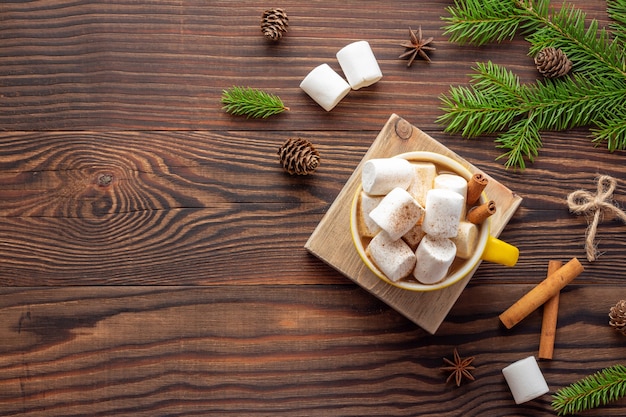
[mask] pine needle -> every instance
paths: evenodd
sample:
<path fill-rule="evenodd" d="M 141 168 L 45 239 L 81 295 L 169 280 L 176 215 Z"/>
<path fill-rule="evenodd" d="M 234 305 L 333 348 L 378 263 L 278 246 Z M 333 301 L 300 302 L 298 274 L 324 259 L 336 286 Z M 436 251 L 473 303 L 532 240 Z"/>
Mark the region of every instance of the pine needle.
<path fill-rule="evenodd" d="M 610 18 L 613 19 L 613 23 L 609 25 L 611 28 L 615 37 L 622 43 L 626 42 L 626 0 L 607 0 L 607 11 Z"/>
<path fill-rule="evenodd" d="M 608 404 L 626 395 L 626 367 L 622 365 L 614 365 L 582 379 L 572 384 L 557 391 L 553 396 L 552 407 L 559 415 L 575 414 L 586 410 Z"/>
<path fill-rule="evenodd" d="M 285 107 L 281 99 L 276 95 L 268 93 L 264 91 L 247 87 L 234 86 L 227 90 L 223 90 L 222 98 L 223 110 L 235 115 L 241 115 L 254 118 L 265 118 L 290 109 Z"/>

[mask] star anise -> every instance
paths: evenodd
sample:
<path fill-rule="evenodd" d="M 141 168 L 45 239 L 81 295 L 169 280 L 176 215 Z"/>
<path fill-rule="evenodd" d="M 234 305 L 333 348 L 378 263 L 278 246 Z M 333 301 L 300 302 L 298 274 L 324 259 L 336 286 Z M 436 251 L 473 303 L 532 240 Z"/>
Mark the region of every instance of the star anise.
<path fill-rule="evenodd" d="M 402 59 L 409 57 L 407 67 L 410 67 L 417 55 L 418 55 L 428 62 L 432 62 L 425 51 L 434 51 L 435 47 L 428 46 L 433 40 L 433 36 L 426 39 L 423 38 L 421 26 L 420 26 L 417 31 L 413 31 L 409 26 L 410 41 L 401 43 L 400 46 L 410 49 L 398 57 Z"/>
<path fill-rule="evenodd" d="M 470 371 L 476 369 L 471 364 L 475 358 L 474 357 L 470 357 L 463 359 L 460 356 L 456 348 L 454 350 L 454 362 L 446 358 L 443 358 L 444 362 L 450 366 L 445 366 L 439 369 L 443 370 L 441 371 L 451 372 L 451 373 L 446 380 L 446 383 L 450 381 L 454 376 L 457 387 L 460 386 L 463 378 L 464 377 L 472 381 L 476 380 Z"/>

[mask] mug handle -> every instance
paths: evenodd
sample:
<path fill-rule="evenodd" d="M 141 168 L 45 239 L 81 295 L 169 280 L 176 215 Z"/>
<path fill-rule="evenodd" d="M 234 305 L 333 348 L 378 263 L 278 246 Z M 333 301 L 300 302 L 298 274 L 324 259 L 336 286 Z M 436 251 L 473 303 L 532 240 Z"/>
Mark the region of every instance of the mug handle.
<path fill-rule="evenodd" d="M 490 262 L 496 263 L 507 266 L 513 266 L 516 264 L 519 257 L 519 249 L 512 245 L 499 239 L 489 235 L 481 259 Z"/>

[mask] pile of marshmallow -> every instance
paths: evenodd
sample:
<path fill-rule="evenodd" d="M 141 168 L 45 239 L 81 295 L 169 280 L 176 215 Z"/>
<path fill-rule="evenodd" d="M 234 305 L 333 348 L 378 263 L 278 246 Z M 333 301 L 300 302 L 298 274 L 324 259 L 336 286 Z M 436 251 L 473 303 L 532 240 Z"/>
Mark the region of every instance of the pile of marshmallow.
<path fill-rule="evenodd" d="M 300 87 L 315 101 L 327 111 L 332 110 L 351 90 L 355 90 L 372 85 L 382 78 L 382 73 L 368 41 L 357 41 L 346 46 L 336 53 L 336 57 L 346 78 L 347 82 L 327 64 L 320 65 L 313 69 L 301 82 Z"/>
<path fill-rule="evenodd" d="M 387 278 L 394 282 L 411 277 L 423 284 L 436 284 L 445 278 L 455 258 L 468 259 L 474 254 L 479 237 L 478 225 L 466 220 L 468 180 L 454 173 L 437 171 L 435 164 L 428 162 L 411 162 L 402 158 L 380 158 L 366 161 L 362 170 L 362 191 L 360 197 L 358 228 L 362 238 L 371 239 L 366 249 L 366 254 Z"/>

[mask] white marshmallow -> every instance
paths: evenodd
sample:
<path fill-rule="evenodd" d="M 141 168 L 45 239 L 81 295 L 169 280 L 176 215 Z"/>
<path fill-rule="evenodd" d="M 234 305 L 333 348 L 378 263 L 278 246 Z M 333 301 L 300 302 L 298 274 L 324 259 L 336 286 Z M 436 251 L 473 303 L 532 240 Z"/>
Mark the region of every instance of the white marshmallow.
<path fill-rule="evenodd" d="M 444 238 L 432 238 L 427 234 L 421 241 L 416 251 L 416 265 L 413 274 L 418 281 L 424 284 L 433 284 L 438 282 L 445 278 L 451 265 L 455 258 L 456 252 L 456 248 L 454 244 L 450 239 Z"/>
<path fill-rule="evenodd" d="M 461 215 L 466 201 L 457 193 L 453 191 L 444 189 L 433 189 L 427 192 L 425 213 L 422 227 L 426 233 L 434 237 L 447 238 L 455 237 L 458 233 Z"/>
<path fill-rule="evenodd" d="M 474 255 L 475 253 L 479 238 L 479 231 L 477 225 L 466 221 L 461 221 L 458 230 L 457 236 L 451 239 L 455 243 L 457 250 L 456 254 L 459 258 L 468 259 Z"/>
<path fill-rule="evenodd" d="M 449 173 L 445 173 L 437 176 L 434 181 L 434 188 L 442 189 L 446 189 L 457 192 L 465 201 L 467 198 L 467 192 L 468 184 L 466 179 L 458 175 Z M 466 214 L 466 208 L 464 204 L 461 213 L 461 218 L 465 218 Z"/>
<path fill-rule="evenodd" d="M 371 86 L 382 78 L 382 73 L 368 41 L 357 41 L 343 47 L 336 55 L 338 61 L 352 89 L 357 90 L 363 87 Z"/>
<path fill-rule="evenodd" d="M 502 372 L 514 398 L 516 404 L 520 404 L 536 398 L 549 392 L 549 388 L 546 382 L 534 356 L 530 356 L 505 367 Z"/>
<path fill-rule="evenodd" d="M 374 262 L 390 281 L 396 282 L 410 274 L 414 267 L 416 258 L 414 253 L 406 243 L 402 240 L 393 240 L 388 237 L 385 232 L 381 232 L 372 239 L 367 248 L 369 255 Z"/>
<path fill-rule="evenodd" d="M 422 217 L 424 210 L 410 194 L 405 190 L 401 188 L 393 188 L 382 200 L 375 209 L 370 212 L 370 218 L 394 240 L 399 239 L 413 227 L 415 226 Z"/>
<path fill-rule="evenodd" d="M 311 98 L 327 111 L 332 110 L 349 92 L 351 88 L 349 84 L 327 64 L 322 64 L 312 70 L 303 80 L 300 84 L 300 88 L 306 92 Z"/>
<path fill-rule="evenodd" d="M 434 185 L 434 180 L 437 175 L 437 171 L 435 165 L 429 162 L 414 162 L 412 163 L 414 170 L 414 178 L 408 189 L 409 193 L 423 206 L 425 206 L 426 194 Z"/>
<path fill-rule="evenodd" d="M 372 195 L 383 195 L 388 193 L 397 186 L 406 190 L 413 180 L 414 171 L 412 165 L 408 160 L 400 158 L 378 158 L 366 161 L 362 170 L 362 187 L 365 192 Z"/>
<path fill-rule="evenodd" d="M 383 197 L 381 196 L 371 196 L 364 192 L 361 192 L 360 197 L 360 212 L 359 216 L 360 220 L 360 229 L 363 236 L 368 237 L 374 237 L 381 229 L 371 218 L 369 215 L 372 210 L 382 201 Z"/>
<path fill-rule="evenodd" d="M 456 174 L 451 174 L 445 173 L 437 176 L 434 181 L 434 188 L 441 189 L 446 189 L 451 190 L 456 192 L 463 197 L 464 201 L 467 196 L 467 190 L 468 184 L 466 179 Z"/>

